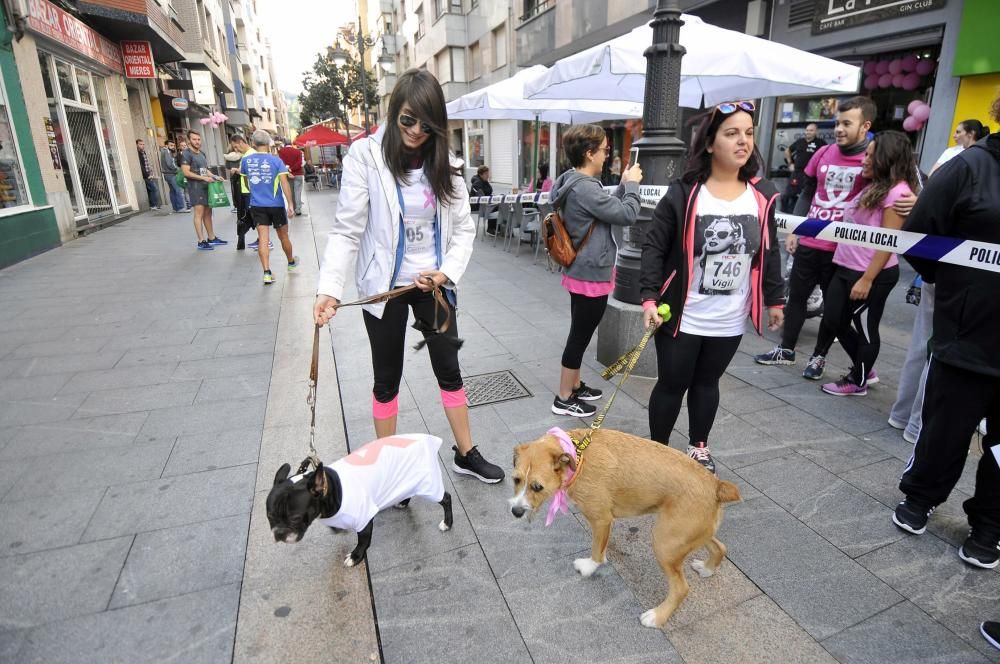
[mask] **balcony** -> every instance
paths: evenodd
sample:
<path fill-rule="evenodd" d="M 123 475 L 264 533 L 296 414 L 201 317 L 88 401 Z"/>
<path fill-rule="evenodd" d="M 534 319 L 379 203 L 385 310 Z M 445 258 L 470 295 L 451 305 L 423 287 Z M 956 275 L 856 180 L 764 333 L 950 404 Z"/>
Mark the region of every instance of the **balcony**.
<path fill-rule="evenodd" d="M 150 41 L 154 60 L 157 64 L 184 60 L 185 55 L 182 46 L 182 33 L 176 24 L 168 17 L 163 8 L 152 0 L 84 0 L 76 3 L 76 8 L 97 31 L 112 41 L 131 40 Z"/>

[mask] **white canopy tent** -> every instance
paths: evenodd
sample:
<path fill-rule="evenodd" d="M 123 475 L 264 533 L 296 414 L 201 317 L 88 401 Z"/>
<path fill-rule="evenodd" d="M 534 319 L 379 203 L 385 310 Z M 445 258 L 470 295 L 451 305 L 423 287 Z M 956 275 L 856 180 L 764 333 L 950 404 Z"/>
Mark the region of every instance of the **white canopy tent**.
<path fill-rule="evenodd" d="M 528 100 L 524 98 L 525 84 L 546 74 L 548 69 L 540 64 L 520 71 L 509 78 L 458 98 L 447 104 L 449 120 L 519 120 L 562 123 L 569 124 L 594 122 L 610 119 L 638 118 L 642 116 L 642 99 L 638 103 L 630 101 L 596 101 L 589 99 Z"/>
<path fill-rule="evenodd" d="M 686 50 L 681 66 L 680 106 L 698 108 L 736 99 L 827 93 L 851 93 L 857 91 L 860 72 L 859 68 L 785 45 L 711 25 L 694 16 L 684 14 L 679 40 Z M 643 104 L 645 91 L 647 62 L 643 52 L 652 44 L 653 29 L 645 24 L 617 38 L 569 56 L 557 62 L 545 73 L 526 82 L 523 95 L 530 100 L 598 100 L 603 104 L 622 101 Z"/>

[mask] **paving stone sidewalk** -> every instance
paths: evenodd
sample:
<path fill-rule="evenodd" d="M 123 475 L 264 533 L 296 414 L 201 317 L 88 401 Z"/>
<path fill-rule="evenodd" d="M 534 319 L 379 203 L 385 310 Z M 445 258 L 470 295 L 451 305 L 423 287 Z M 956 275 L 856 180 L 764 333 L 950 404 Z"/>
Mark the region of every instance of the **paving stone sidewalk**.
<path fill-rule="evenodd" d="M 906 538 L 889 523 L 899 475 L 911 448 L 885 422 L 914 309 L 902 303 L 903 282 L 891 298 L 883 331 L 882 383 L 864 399 L 835 399 L 799 377 L 800 368 L 758 368 L 750 357 L 774 342 L 748 335 L 723 381 L 722 406 L 711 441 L 723 476 L 739 484 L 746 502 L 728 508 L 720 536 L 730 549 L 722 571 L 708 580 L 689 573 L 692 593 L 663 631 L 642 628 L 637 616 L 665 594 L 665 581 L 650 552 L 649 519 L 622 520 L 613 530 L 609 565 L 586 581 L 573 572 L 571 560 L 589 549 L 589 530 L 576 515 L 560 517 L 551 528 L 512 519 L 506 506 L 510 485 L 487 486 L 449 471 L 451 440 L 426 352 L 408 351 L 398 430 L 440 434 L 447 487 L 456 498 L 454 530 L 437 531 L 438 507 L 419 503 L 379 516 L 366 566 L 341 567 L 354 538 L 314 528 L 298 546 L 275 545 L 267 529 L 262 503 L 278 465 L 299 462 L 308 447 L 308 409 L 305 400 L 317 264 L 336 205 L 336 192 L 306 192 L 309 215 L 290 224 L 302 268 L 286 275 L 280 250 L 272 257 L 278 284 L 264 288 L 255 254 L 242 255 L 231 245 L 212 252 L 195 252 L 189 215 L 142 215 L 0 272 L 0 571 L 0 662 L 223 661 L 548 662 L 767 662 L 1000 661 L 978 634 L 978 621 L 998 617 L 1000 572 L 968 569 L 955 554 L 967 531 L 960 504 L 973 488 L 974 473 L 967 472 L 951 500 L 933 515 L 927 535 Z M 473 436 L 486 455 L 509 469 L 512 447 L 566 421 L 549 414 L 568 317 L 568 297 L 545 266 L 480 240 L 462 287 L 458 322 L 465 375 L 510 369 L 533 396 L 471 409 Z M 344 310 L 322 336 L 318 421 L 320 454 L 330 461 L 370 439 L 371 366 L 360 312 Z M 653 381 L 634 378 L 616 402 L 605 426 L 646 434 L 646 403 Z M 584 379 L 600 386 L 594 343 L 585 360 Z M 217 211 L 219 235 L 233 240 L 232 216 Z M 682 446 L 687 414 L 682 412 L 674 445 Z M 814 341 L 815 321 L 803 334 L 802 349 Z M 843 354 L 831 358 L 831 373 L 847 365 Z"/>

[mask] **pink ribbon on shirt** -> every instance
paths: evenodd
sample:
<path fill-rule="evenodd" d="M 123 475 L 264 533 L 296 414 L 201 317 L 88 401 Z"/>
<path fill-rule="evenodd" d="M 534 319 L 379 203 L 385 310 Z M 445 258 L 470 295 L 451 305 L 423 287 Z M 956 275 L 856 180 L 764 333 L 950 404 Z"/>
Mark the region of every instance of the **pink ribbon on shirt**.
<path fill-rule="evenodd" d="M 550 527 L 558 511 L 568 515 L 569 498 L 565 488 L 571 482 L 576 472 L 568 465 L 565 471 L 564 483 L 554 494 L 546 517 L 545 526 Z M 556 437 L 564 451 L 577 461 L 577 449 L 566 432 L 560 428 L 554 426 L 546 433 Z"/>

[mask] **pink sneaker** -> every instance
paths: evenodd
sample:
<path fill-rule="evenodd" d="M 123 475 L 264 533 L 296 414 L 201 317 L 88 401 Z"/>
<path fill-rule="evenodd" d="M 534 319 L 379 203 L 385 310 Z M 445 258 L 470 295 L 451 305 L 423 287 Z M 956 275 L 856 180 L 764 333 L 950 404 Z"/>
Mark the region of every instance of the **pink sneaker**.
<path fill-rule="evenodd" d="M 878 384 L 880 380 L 874 368 L 868 372 L 866 379 L 866 384 L 867 386 Z"/>
<path fill-rule="evenodd" d="M 866 396 L 868 387 L 855 385 L 847 376 L 835 382 L 822 385 L 822 390 L 826 393 L 838 396 Z"/>

